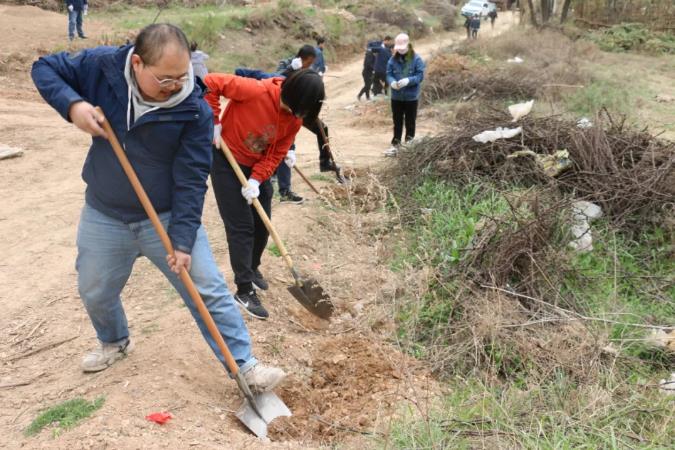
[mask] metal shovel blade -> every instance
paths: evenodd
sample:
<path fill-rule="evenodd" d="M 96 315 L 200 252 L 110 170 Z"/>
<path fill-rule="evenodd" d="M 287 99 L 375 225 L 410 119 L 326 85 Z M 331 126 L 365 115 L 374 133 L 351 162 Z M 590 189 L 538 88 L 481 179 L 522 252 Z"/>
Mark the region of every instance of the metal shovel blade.
<path fill-rule="evenodd" d="M 311 313 L 323 319 L 327 320 L 331 317 L 334 310 L 334 306 L 330 300 L 331 299 L 315 279 L 302 279 L 300 282 L 288 287 L 288 291 Z"/>
<path fill-rule="evenodd" d="M 268 424 L 278 417 L 284 416 L 288 417 L 293 416 L 291 412 L 281 399 L 277 395 L 272 392 L 266 392 L 252 396 L 256 405 L 260 415 L 255 410 L 251 405 L 249 401 L 245 399 L 243 404 L 235 414 L 240 421 L 257 436 L 263 438 L 267 436 L 267 428 Z"/>

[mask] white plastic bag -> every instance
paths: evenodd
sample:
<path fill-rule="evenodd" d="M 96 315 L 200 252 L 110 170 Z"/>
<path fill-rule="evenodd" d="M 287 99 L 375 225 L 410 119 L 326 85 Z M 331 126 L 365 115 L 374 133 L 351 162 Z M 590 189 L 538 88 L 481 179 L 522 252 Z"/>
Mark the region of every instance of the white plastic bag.
<path fill-rule="evenodd" d="M 511 63 L 520 64 L 524 62 L 524 60 L 518 56 L 515 56 L 517 57 L 507 59 L 507 63 Z"/>
<path fill-rule="evenodd" d="M 487 130 L 476 135 L 472 137 L 474 141 L 482 143 L 493 142 L 499 139 L 504 139 L 511 138 L 521 133 L 522 129 L 521 127 L 513 128 L 505 128 L 499 127 L 494 130 Z"/>
<path fill-rule="evenodd" d="M 516 122 L 523 117 L 530 113 L 533 106 L 534 100 L 530 100 L 530 101 L 509 106 L 508 109 L 513 118 L 512 122 Z"/>

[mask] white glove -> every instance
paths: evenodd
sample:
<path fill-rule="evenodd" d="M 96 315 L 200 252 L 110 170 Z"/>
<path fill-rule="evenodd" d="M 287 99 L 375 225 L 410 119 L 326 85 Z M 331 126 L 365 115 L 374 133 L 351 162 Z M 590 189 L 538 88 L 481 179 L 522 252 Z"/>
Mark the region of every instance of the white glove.
<path fill-rule="evenodd" d="M 321 76 L 319 77 L 322 77 L 324 76 L 324 72 L 319 72 L 317 73 Z"/>
<path fill-rule="evenodd" d="M 293 167 L 296 163 L 297 158 L 294 150 L 289 150 L 284 160 L 286 165 L 290 168 L 294 168 Z"/>
<path fill-rule="evenodd" d="M 400 89 L 406 87 L 409 83 L 410 82 L 409 78 L 404 78 L 398 81 L 398 88 Z"/>
<path fill-rule="evenodd" d="M 67 9 L 68 9 L 69 12 L 73 12 L 74 8 L 74 6 L 72 5 L 68 5 Z"/>
<path fill-rule="evenodd" d="M 390 83 L 390 87 L 393 89 L 397 90 L 399 89 L 399 85 L 397 81 L 393 81 Z"/>
<path fill-rule="evenodd" d="M 301 68 L 302 66 L 302 59 L 299 57 L 295 57 L 291 62 L 291 67 L 293 70 L 297 70 Z"/>
<path fill-rule="evenodd" d="M 216 148 L 221 149 L 222 147 L 221 140 L 222 128 L 222 124 L 218 124 L 214 126 L 214 129 L 213 144 Z"/>
<path fill-rule="evenodd" d="M 83 10 L 83 14 L 85 17 L 88 13 L 88 5 L 84 5 Z"/>
<path fill-rule="evenodd" d="M 243 196 L 246 200 L 249 205 L 253 203 L 253 199 L 257 198 L 260 194 L 259 188 L 260 182 L 252 178 L 249 178 L 247 187 L 242 187 L 241 191 Z"/>

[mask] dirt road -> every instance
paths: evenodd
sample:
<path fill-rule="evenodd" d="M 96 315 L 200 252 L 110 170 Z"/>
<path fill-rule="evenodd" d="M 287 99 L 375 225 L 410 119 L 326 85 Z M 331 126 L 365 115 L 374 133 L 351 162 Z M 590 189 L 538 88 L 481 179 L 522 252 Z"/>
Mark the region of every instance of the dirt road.
<path fill-rule="evenodd" d="M 7 88 L 0 92 L 0 143 L 25 149 L 25 157 L 0 162 L 0 233 L 3 251 L 0 269 L 0 447 L 81 448 L 313 448 L 332 442 L 343 442 L 346 448 L 372 445 L 369 437 L 343 431 L 345 426 L 365 431 L 384 430 L 402 395 L 422 395 L 433 383 L 423 370 L 387 343 L 394 322 L 382 306 L 392 274 L 378 263 L 380 244 L 366 233 L 367 224 L 380 220 L 378 213 L 359 215 L 327 207 L 295 177 L 293 188 L 311 200 L 302 206 L 274 204 L 274 222 L 303 271 L 313 272 L 338 304 L 337 318 L 330 324 L 321 323 L 307 315 L 284 289 L 290 279 L 280 259 L 266 252 L 262 268 L 272 286 L 262 297 L 272 316 L 267 323 L 247 318 L 258 359 L 284 367 L 293 375 L 279 392 L 296 416 L 275 426 L 272 437 L 275 442 L 264 444 L 252 437 L 230 414 L 240 402 L 235 385 L 229 381 L 202 339 L 181 300 L 155 268 L 139 259 L 123 297 L 136 348 L 130 357 L 98 375 L 83 375 L 79 369 L 80 357 L 95 343 L 95 336 L 78 297 L 74 265 L 76 228 L 85 188 L 79 175 L 90 139 L 63 120 L 34 93 L 24 73 L 8 71 L 0 79 Z M 326 80 L 329 96 L 325 115 L 340 164 L 358 167 L 377 166 L 390 139 L 390 126 L 355 127 L 355 97 L 361 85 L 360 57 L 330 73 Z M 58 436 L 48 430 L 30 439 L 21 433 L 41 409 L 78 396 L 90 399 L 105 395 L 105 404 L 92 418 Z M 215 200 L 209 190 L 204 217 L 211 244 L 228 282 L 232 280 L 223 225 L 218 215 Z M 27 30 L 14 29 L 0 41 L 12 40 L 11 52 L 22 51 L 16 40 L 28 43 L 33 28 L 39 33 L 63 33 L 64 16 L 39 11 L 40 25 Z M 309 175 L 319 173 L 315 137 L 303 130 L 298 139 L 300 167 Z M 462 34 L 443 34 L 419 43 L 417 47 L 423 56 Z M 175 418 L 163 428 L 145 420 L 145 415 L 157 411 L 170 411 Z M 506 28 L 513 20 L 506 14 L 500 16 L 498 31 Z M 421 133 L 434 132 L 432 123 L 420 123 Z M 3 6 L 3 13 L 27 13 Z M 410 363 L 416 372 L 403 370 L 404 362 Z M 329 181 L 317 181 L 318 185 L 329 186 Z"/>

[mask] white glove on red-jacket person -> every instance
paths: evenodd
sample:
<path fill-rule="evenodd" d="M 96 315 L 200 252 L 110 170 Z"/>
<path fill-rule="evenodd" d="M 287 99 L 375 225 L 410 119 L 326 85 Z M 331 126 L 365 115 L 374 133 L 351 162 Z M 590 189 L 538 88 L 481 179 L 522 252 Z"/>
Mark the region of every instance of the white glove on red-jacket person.
<path fill-rule="evenodd" d="M 252 178 L 249 178 L 247 186 L 241 188 L 242 195 L 246 200 L 249 205 L 253 203 L 253 199 L 257 198 L 260 194 L 259 185 L 260 187 L 260 182 Z"/>

